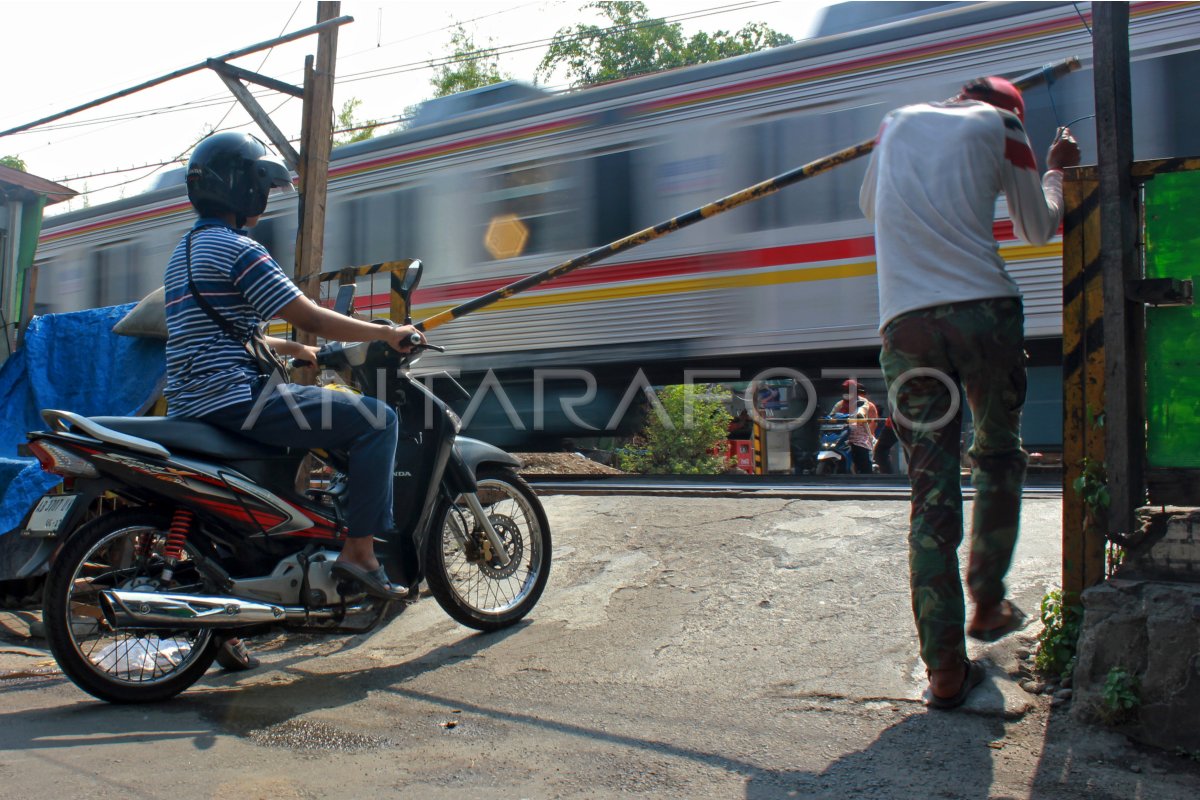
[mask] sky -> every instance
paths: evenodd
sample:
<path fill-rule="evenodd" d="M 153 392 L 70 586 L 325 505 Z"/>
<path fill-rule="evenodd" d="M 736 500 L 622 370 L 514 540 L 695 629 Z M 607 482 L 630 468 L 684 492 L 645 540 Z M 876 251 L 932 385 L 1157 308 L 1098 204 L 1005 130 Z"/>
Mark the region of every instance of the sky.
<path fill-rule="evenodd" d="M 316 0 L 269 2 L 8 2 L 0 2 L 0 22 L 8 35 L 0 53 L 0 74 L 5 76 L 4 102 L 0 108 L 0 131 L 31 122 L 166 74 L 316 24 Z M 586 0 L 503 0 L 495 2 L 376 2 L 342 2 L 341 13 L 356 20 L 339 28 L 334 110 L 353 97 L 362 102 L 354 115 L 358 121 L 395 119 L 408 107 L 431 97 L 429 60 L 447 54 L 455 22 L 461 22 L 478 45 L 506 48 L 499 61 L 501 71 L 529 83 L 556 30 L 582 22 L 600 23 L 598 12 L 582 9 Z M 129 169 L 172 160 L 184 153 L 211 127 L 233 127 L 264 137 L 212 71 L 204 70 L 23 133 L 0 138 L 0 154 L 22 157 L 29 172 L 89 193 L 93 205 L 133 195 L 152 187 L 156 169 Z M 825 3 L 796 0 L 649 0 L 651 14 L 682 23 L 686 35 L 699 31 L 736 30 L 750 22 L 762 22 L 799 40 L 807 36 Z M 233 64 L 299 85 L 305 55 L 316 53 L 316 36 L 237 59 Z M 259 101 L 289 139 L 299 136 L 301 101 L 272 93 Z M 553 76 L 547 88 L 563 87 L 562 76 Z M 47 212 L 69 208 L 63 203 Z M 69 207 L 82 207 L 78 197 Z"/>

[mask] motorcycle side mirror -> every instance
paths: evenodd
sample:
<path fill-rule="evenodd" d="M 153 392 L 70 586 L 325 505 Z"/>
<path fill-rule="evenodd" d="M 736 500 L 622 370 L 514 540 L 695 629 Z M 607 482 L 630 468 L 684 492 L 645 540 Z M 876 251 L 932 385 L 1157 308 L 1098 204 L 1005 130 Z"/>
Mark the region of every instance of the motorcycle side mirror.
<path fill-rule="evenodd" d="M 405 324 L 410 324 L 412 320 L 411 315 L 411 296 L 420 282 L 422 269 L 422 262 L 417 259 L 413 259 L 406 269 L 399 283 L 398 291 L 404 303 L 406 310 Z"/>
<path fill-rule="evenodd" d="M 334 312 L 341 315 L 350 316 L 353 310 L 353 302 L 356 291 L 356 285 L 352 283 L 339 286 L 338 293 L 333 308 Z"/>

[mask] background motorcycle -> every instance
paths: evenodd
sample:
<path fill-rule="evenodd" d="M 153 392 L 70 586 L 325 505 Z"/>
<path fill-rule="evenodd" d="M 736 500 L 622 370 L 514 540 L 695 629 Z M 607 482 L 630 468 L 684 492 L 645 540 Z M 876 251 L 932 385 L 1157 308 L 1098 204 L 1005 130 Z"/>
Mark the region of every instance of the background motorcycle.
<path fill-rule="evenodd" d="M 836 414 L 822 420 L 820 431 L 820 449 L 817 455 L 817 475 L 848 474 L 852 473 L 852 460 L 849 439 L 848 415 Z"/>
<path fill-rule="evenodd" d="M 248 635 L 276 628 L 308 632 L 359 633 L 379 628 L 407 605 L 366 595 L 358 584 L 330 574 L 344 538 L 347 499 L 344 452 L 314 453 L 333 470 L 328 487 L 297 494 L 293 482 L 306 451 L 264 446 L 194 419 L 85 417 L 48 409 L 42 413 L 52 430 L 29 433 L 29 447 L 46 470 L 64 476 L 66 493 L 42 499 L 60 517 L 55 530 L 62 543 L 50 568 L 45 589 L 44 622 L 51 650 L 67 677 L 97 698 L 121 704 L 169 699 L 197 681 L 212 663 L 222 635 Z M 539 500 L 514 470 L 517 459 L 483 442 L 458 436 L 458 416 L 407 370 L 429 344 L 402 355 L 382 342 L 325 345 L 319 352 L 318 366 L 348 371 L 356 388 L 393 406 L 402 421 L 393 483 L 395 531 L 376 541 L 376 551 L 391 580 L 409 586 L 412 598 L 423 578 L 440 606 L 461 624 L 483 631 L 514 625 L 534 607 L 545 588 L 551 563 L 551 532 Z M 414 261 L 400 287 L 406 303 L 419 280 L 421 265 Z M 115 498 L 119 508 L 89 519 L 102 498 Z"/>

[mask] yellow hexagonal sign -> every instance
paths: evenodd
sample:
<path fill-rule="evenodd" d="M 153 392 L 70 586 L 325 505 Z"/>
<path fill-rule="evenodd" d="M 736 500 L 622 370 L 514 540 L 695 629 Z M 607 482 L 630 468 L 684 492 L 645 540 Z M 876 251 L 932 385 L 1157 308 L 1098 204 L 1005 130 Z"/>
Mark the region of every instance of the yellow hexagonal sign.
<path fill-rule="evenodd" d="M 505 214 L 494 217 L 489 224 L 484 239 L 484 244 L 489 253 L 496 259 L 512 258 L 521 255 L 529 238 L 529 232 L 527 226 L 514 214 Z"/>

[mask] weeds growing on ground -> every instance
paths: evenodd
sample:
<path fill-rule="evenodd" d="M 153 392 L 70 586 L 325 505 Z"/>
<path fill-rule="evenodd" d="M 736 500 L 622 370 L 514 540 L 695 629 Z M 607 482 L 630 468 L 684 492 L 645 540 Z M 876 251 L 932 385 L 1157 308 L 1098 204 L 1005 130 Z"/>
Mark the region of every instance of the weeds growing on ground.
<path fill-rule="evenodd" d="M 1052 590 L 1043 597 L 1040 608 L 1040 617 L 1044 628 L 1038 636 L 1039 643 L 1034 663 L 1038 670 L 1046 674 L 1067 677 L 1074 669 L 1077 644 L 1082 622 L 1081 610 L 1077 607 L 1064 605 L 1061 590 Z"/>
<path fill-rule="evenodd" d="M 1102 693 L 1103 710 L 1101 715 L 1108 724 L 1117 724 L 1130 718 L 1141 704 L 1140 689 L 1140 681 L 1136 674 L 1130 672 L 1121 667 L 1113 667 L 1108 673 Z"/>

